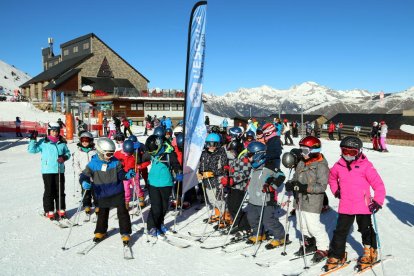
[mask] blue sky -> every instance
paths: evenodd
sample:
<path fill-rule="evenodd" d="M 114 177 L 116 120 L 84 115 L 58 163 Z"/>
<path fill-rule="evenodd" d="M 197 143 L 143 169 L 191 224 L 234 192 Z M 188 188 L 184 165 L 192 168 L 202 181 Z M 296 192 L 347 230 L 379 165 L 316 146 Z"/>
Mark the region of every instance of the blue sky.
<path fill-rule="evenodd" d="M 204 92 L 220 95 L 239 88 L 266 85 L 282 89 L 307 81 L 314 81 L 337 90 L 360 88 L 375 92 L 395 92 L 404 90 L 414 85 L 414 1 L 410 0 L 311 0 L 209 0 L 207 11 L 205 75 Z M 17 1 L 1 1 L 0 8 L 3 17 L 0 32 L 0 59 L 34 76 L 41 72 L 41 47 L 47 47 L 47 37 L 55 38 L 55 53 L 59 53 L 60 44 L 82 35 L 93 32 L 150 80 L 149 87 L 184 89 L 188 23 L 191 10 L 196 1 L 184 0 L 125 0 L 117 1 L 101 0 L 43 1 L 21 0 Z"/>

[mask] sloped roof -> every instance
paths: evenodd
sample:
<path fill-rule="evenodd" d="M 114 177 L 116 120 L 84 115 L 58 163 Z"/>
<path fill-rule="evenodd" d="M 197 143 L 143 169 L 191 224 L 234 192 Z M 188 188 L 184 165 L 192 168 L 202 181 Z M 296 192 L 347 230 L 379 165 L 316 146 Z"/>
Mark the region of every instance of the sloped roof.
<path fill-rule="evenodd" d="M 82 84 L 90 85 L 93 86 L 94 90 L 101 90 L 103 91 L 112 93 L 115 87 L 135 88 L 133 84 L 127 79 L 115 78 L 107 78 L 87 77 L 82 77 Z"/>
<path fill-rule="evenodd" d="M 71 69 L 63 74 L 57 79 L 54 80 L 44 87 L 44 89 L 54 89 L 54 88 L 59 86 L 67 80 L 82 70 L 80 69 L 71 68 Z"/>
<path fill-rule="evenodd" d="M 341 122 L 345 125 L 356 125 L 366 127 L 371 127 L 374 121 L 378 122 L 385 121 L 389 129 L 399 129 L 402 124 L 414 125 L 414 116 L 404 116 L 401 114 L 391 114 L 371 113 L 367 114 L 359 113 L 338 113 L 328 121 L 332 121 L 335 123 Z"/>
<path fill-rule="evenodd" d="M 39 74 L 23 84 L 19 87 L 25 88 L 23 87 L 28 87 L 30 84 L 44 81 L 48 81 L 55 80 L 55 81 L 62 75 L 80 63 L 89 58 L 93 56 L 93 54 L 85 54 L 87 55 L 83 55 L 69 59 L 65 60 L 61 62 L 47 70 Z"/>

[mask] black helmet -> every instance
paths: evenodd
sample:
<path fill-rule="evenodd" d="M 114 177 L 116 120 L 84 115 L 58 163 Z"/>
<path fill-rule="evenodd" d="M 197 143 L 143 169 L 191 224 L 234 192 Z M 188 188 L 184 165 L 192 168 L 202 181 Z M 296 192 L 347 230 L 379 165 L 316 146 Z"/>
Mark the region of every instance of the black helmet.
<path fill-rule="evenodd" d="M 124 152 L 132 154 L 134 151 L 134 142 L 130 140 L 126 140 L 123 144 L 123 150 Z"/>
<path fill-rule="evenodd" d="M 125 138 L 124 134 L 120 133 L 117 133 L 114 138 L 115 138 L 116 141 L 124 141 L 125 139 Z"/>
<path fill-rule="evenodd" d="M 217 126 L 212 126 L 210 129 L 211 132 L 214 133 L 220 133 L 220 128 Z"/>
<path fill-rule="evenodd" d="M 178 133 L 176 136 L 176 143 L 178 148 L 182 151 L 184 148 L 184 134 L 182 133 Z"/>
<path fill-rule="evenodd" d="M 353 148 L 360 150 L 363 146 L 363 144 L 361 140 L 358 137 L 354 136 L 348 136 L 341 140 L 340 147 Z"/>
<path fill-rule="evenodd" d="M 160 137 L 156 135 L 150 135 L 147 139 L 145 143 L 145 146 L 148 151 L 151 155 L 157 155 L 163 144 L 163 138 Z"/>
<path fill-rule="evenodd" d="M 153 132 L 153 135 L 155 135 L 159 137 L 165 137 L 166 132 L 165 131 L 163 127 L 159 126 L 160 127 L 156 127 Z"/>
<path fill-rule="evenodd" d="M 232 140 L 227 146 L 227 151 L 234 151 L 236 156 L 236 157 L 244 150 L 244 146 L 242 142 L 239 140 Z"/>
<path fill-rule="evenodd" d="M 297 164 L 295 155 L 294 155 L 290 152 L 285 152 L 282 157 L 282 164 L 287 168 L 295 168 Z"/>

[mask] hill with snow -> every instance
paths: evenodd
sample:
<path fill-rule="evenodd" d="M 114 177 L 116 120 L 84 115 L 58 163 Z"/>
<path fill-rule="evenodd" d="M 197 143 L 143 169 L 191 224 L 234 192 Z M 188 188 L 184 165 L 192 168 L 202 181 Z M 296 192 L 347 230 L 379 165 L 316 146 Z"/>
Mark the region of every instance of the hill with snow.
<path fill-rule="evenodd" d="M 260 87 L 252 88 L 241 88 L 236 91 L 227 93 L 222 96 L 217 96 L 208 94 L 204 94 L 205 106 L 205 110 L 210 113 L 233 118 L 238 116 L 243 117 L 247 117 L 250 113 L 258 117 L 265 117 L 273 114 L 282 113 L 291 113 L 289 114 L 301 113 L 302 108 L 306 114 L 321 114 L 329 118 L 338 113 L 400 113 L 405 109 L 410 109 L 414 104 L 414 87 L 398 93 L 388 94 L 381 100 L 378 93 L 372 93 L 366 90 L 358 89 L 344 91 L 332 89 L 314 82 L 303 82 L 305 83 L 293 86 L 286 90 L 276 89 L 265 85 Z"/>
<path fill-rule="evenodd" d="M 19 86 L 27 81 L 32 78 L 28 74 L 16 68 L 12 65 L 10 65 L 1 60 L 0 61 L 0 93 L 9 94 L 13 94 L 14 89 L 19 89 Z"/>

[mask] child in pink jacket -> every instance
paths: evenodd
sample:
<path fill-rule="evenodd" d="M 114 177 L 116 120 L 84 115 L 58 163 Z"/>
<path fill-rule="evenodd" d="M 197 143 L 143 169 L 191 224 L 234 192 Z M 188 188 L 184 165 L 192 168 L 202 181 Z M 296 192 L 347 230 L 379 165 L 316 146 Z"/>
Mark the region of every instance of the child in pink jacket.
<path fill-rule="evenodd" d="M 386 192 L 385 191 L 384 183 L 373 165 L 362 152 L 362 141 L 358 138 L 354 136 L 347 136 L 341 142 L 341 157 L 330 170 L 328 183 L 332 192 L 339 199 L 338 222 L 331 242 L 327 261 L 324 267 L 326 272 L 341 265 L 346 261 L 346 254 L 345 250 L 346 240 L 350 229 L 355 219 L 358 225 L 358 230 L 362 236 L 362 242 L 364 246 L 364 254 L 358 259 L 358 268 L 362 269 L 377 261 L 377 247 L 376 234 L 372 226 L 371 218 L 371 214 L 376 212 L 380 209 L 384 202 Z M 370 187 L 375 192 L 372 198 L 370 191 Z"/>

